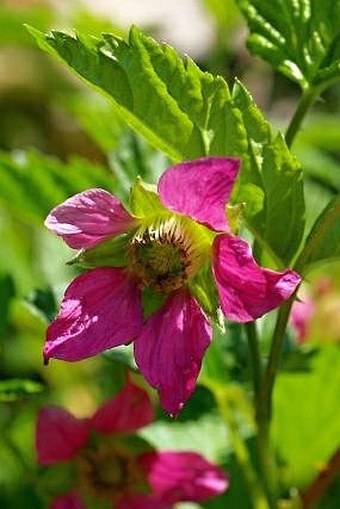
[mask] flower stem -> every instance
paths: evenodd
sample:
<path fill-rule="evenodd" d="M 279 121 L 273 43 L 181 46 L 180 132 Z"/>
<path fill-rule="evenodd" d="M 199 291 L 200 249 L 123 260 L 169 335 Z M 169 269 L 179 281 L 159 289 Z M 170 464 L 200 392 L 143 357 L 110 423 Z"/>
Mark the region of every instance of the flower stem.
<path fill-rule="evenodd" d="M 269 501 L 272 502 L 274 498 L 274 469 L 272 452 L 270 447 L 269 432 L 269 420 L 267 419 L 266 410 L 262 400 L 263 376 L 263 372 L 259 348 L 259 344 L 256 327 L 256 322 L 250 322 L 245 324 L 245 329 L 247 334 L 250 360 L 252 367 L 255 407 L 255 413 L 257 428 L 257 434 L 256 441 L 259 466 L 259 473 L 263 488 Z"/>
<path fill-rule="evenodd" d="M 271 509 L 265 493 L 253 467 L 247 447 L 239 431 L 239 427 L 235 417 L 233 401 L 228 396 L 227 391 L 215 386 L 213 390 L 222 416 L 226 425 L 237 461 L 242 471 L 244 479 L 248 489 L 253 506 L 253 509 Z"/>
<path fill-rule="evenodd" d="M 272 397 L 275 379 L 279 366 L 280 358 L 284 336 L 290 312 L 295 297 L 295 293 L 290 299 L 283 304 L 279 310 L 268 359 L 266 367 L 262 378 L 262 382 L 258 393 L 255 399 L 256 413 L 256 420 L 258 429 L 257 442 L 257 447 L 261 472 L 261 478 L 272 507 L 276 507 L 277 495 L 277 484 L 275 470 L 275 460 L 270 438 L 270 428 L 272 413 Z"/>
<path fill-rule="evenodd" d="M 257 332 L 256 326 L 256 322 L 249 322 L 244 324 L 248 342 L 249 351 L 249 355 L 251 366 L 255 398 L 257 398 L 261 386 L 262 378 L 262 369 Z"/>
<path fill-rule="evenodd" d="M 315 87 L 305 89 L 303 93 L 299 102 L 296 110 L 287 129 L 285 136 L 285 139 L 288 147 L 291 147 L 296 135 L 300 128 L 303 120 L 308 110 L 314 102 L 316 98 L 319 93 L 319 89 Z"/>
<path fill-rule="evenodd" d="M 265 405 L 268 419 L 271 419 L 272 403 L 272 396 L 275 378 L 278 370 L 284 336 L 291 308 L 295 298 L 295 292 L 292 297 L 283 304 L 279 310 L 275 328 L 274 330 L 272 342 L 264 377 L 262 390 L 264 399 L 263 402 Z"/>
<path fill-rule="evenodd" d="M 306 489 L 302 495 L 303 509 L 312 509 L 318 502 L 324 494 L 329 486 L 332 482 L 340 470 L 340 449 L 337 449 L 325 467 L 320 471 L 315 479 L 310 486 Z"/>

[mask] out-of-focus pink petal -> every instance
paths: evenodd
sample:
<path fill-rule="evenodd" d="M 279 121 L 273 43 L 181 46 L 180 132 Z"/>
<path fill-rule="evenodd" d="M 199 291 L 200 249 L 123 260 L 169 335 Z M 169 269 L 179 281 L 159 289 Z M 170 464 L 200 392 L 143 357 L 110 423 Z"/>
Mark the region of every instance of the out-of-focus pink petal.
<path fill-rule="evenodd" d="M 240 322 L 252 321 L 279 306 L 292 295 L 301 281 L 301 277 L 295 272 L 291 270 L 279 272 L 260 267 L 253 258 L 250 245 L 241 238 L 230 235 L 220 235 L 215 238 L 213 249 L 213 268 L 223 312 L 228 319 Z"/>
<path fill-rule="evenodd" d="M 146 472 L 148 481 L 154 494 L 159 498 L 165 501 L 172 503 L 183 501 L 202 501 L 222 493 L 228 488 L 228 478 L 220 468 L 208 461 L 199 454 L 194 452 L 183 452 L 169 451 L 167 452 L 158 452 L 146 453 L 139 458 L 139 462 Z"/>
<path fill-rule="evenodd" d="M 226 205 L 239 170 L 241 160 L 234 158 L 208 157 L 178 164 L 165 171 L 159 181 L 158 190 L 161 200 L 166 207 L 175 212 L 188 215 L 195 220 L 217 231 L 229 231 L 226 215 Z"/>
<path fill-rule="evenodd" d="M 133 495 L 125 497 L 117 504 L 117 509 L 172 509 L 174 504 L 170 504 L 151 495 L 135 494 L 137 495 Z"/>
<path fill-rule="evenodd" d="M 154 420 L 154 409 L 149 396 L 145 390 L 131 382 L 129 382 L 119 394 L 102 405 L 98 410 L 91 420 L 93 427 L 98 431 L 102 433 L 127 433 L 132 432 L 150 423 Z"/>
<path fill-rule="evenodd" d="M 136 224 L 136 219 L 129 214 L 115 197 L 106 191 L 98 188 L 99 189 L 91 189 L 73 196 L 52 210 L 45 221 L 45 226 L 61 237 L 72 248 L 78 249 L 91 247 L 103 241 L 108 238 L 124 232 L 128 230 Z"/>
<path fill-rule="evenodd" d="M 99 268 L 78 276 L 67 289 L 62 302 L 60 312 L 54 321 L 49 326 L 47 332 L 47 338 L 44 349 L 44 357 L 46 362 L 52 357 L 69 361 L 76 361 L 93 356 L 115 346 L 129 342 L 140 332 L 142 325 L 142 315 L 140 297 L 140 293 L 134 281 L 127 276 L 124 269 L 114 268 Z"/>
<path fill-rule="evenodd" d="M 179 292 L 172 295 L 161 309 L 151 316 L 144 326 L 142 332 L 136 339 L 134 344 L 136 361 L 142 373 L 148 382 L 159 391 L 161 402 L 165 410 L 175 417 L 195 388 L 196 382 L 200 369 L 203 356 L 210 343 L 212 334 L 209 322 L 195 299 L 186 292 Z"/>
<path fill-rule="evenodd" d="M 314 301 L 311 297 L 305 296 L 302 301 L 295 301 L 292 307 L 290 318 L 291 325 L 297 333 L 297 338 L 299 342 L 303 342 L 308 338 L 310 322 L 315 312 L 315 305 Z"/>
<path fill-rule="evenodd" d="M 48 465 L 67 461 L 74 457 L 78 450 L 84 446 L 88 439 L 90 429 L 90 425 L 88 419 L 78 419 L 64 409 L 56 406 L 49 406 L 40 409 L 38 414 L 36 432 L 36 446 L 38 463 L 42 465 Z"/>
<path fill-rule="evenodd" d="M 53 501 L 50 506 L 50 509 L 86 509 L 85 505 L 76 493 L 69 493 L 60 496 Z"/>

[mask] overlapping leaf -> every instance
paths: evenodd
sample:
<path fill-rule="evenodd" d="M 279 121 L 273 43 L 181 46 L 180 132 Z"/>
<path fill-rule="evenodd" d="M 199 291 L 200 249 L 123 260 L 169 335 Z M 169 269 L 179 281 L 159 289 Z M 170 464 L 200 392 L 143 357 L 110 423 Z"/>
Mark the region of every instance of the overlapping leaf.
<path fill-rule="evenodd" d="M 335 0 L 237 0 L 237 4 L 247 19 L 250 31 L 248 42 L 249 49 L 255 54 L 260 56 L 291 79 L 299 83 L 302 88 L 325 86 L 340 76 L 340 0 Z"/>
<path fill-rule="evenodd" d="M 249 93 L 241 83 L 237 82 L 233 90 L 233 100 L 242 113 L 244 125 L 247 133 L 249 147 L 247 163 L 240 177 L 240 181 L 236 196 L 239 201 L 245 200 L 250 226 L 262 235 L 256 237 L 277 257 L 286 263 L 290 261 L 299 247 L 303 234 L 305 221 L 304 216 L 305 208 L 304 203 L 302 173 L 300 165 L 290 152 L 281 134 L 273 136 L 269 124 L 252 99 Z"/>
<path fill-rule="evenodd" d="M 201 71 L 189 58 L 184 62 L 173 48 L 165 44 L 160 45 L 133 26 L 130 31 L 128 43 L 112 35 L 106 34 L 100 39 L 54 31 L 50 34 L 46 35 L 32 28 L 30 30 L 42 48 L 60 57 L 84 79 L 99 88 L 111 97 L 127 122 L 157 148 L 165 152 L 174 160 L 188 159 L 212 153 L 216 155 L 227 153 L 231 155 L 244 151 L 246 146 L 245 134 L 238 111 L 233 108 L 227 84 L 223 79 Z"/>
<path fill-rule="evenodd" d="M 340 258 L 340 196 L 338 195 L 329 203 L 317 219 L 306 240 L 304 248 L 297 262 L 297 268 L 305 273 L 316 264 Z"/>
<path fill-rule="evenodd" d="M 248 224 L 257 238 L 279 260 L 285 264 L 290 261 L 300 242 L 304 226 L 303 213 L 304 209 L 300 169 L 281 138 L 273 139 L 269 125 L 244 88 L 238 84 L 231 96 L 226 82 L 220 77 L 203 72 L 189 59 L 184 62 L 174 49 L 165 44 L 159 44 L 136 28 L 132 26 L 128 42 L 112 35 L 103 35 L 102 39 L 91 38 L 54 31 L 46 35 L 33 29 L 29 29 L 42 48 L 62 59 L 83 78 L 110 97 L 126 121 L 152 144 L 175 160 L 187 159 L 208 155 L 240 156 L 243 160 L 241 174 L 233 200 L 246 202 L 245 213 Z M 268 226 L 273 217 L 286 219 L 275 223 L 275 228 Z"/>

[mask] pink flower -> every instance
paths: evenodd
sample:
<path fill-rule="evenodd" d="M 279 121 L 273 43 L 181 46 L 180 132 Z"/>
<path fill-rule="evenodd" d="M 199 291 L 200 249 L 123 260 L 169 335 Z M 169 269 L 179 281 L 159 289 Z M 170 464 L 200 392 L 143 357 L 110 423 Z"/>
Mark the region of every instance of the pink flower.
<path fill-rule="evenodd" d="M 296 339 L 298 343 L 302 343 L 308 340 L 318 343 L 319 341 L 323 342 L 326 340 L 339 340 L 340 336 L 340 323 L 339 319 L 340 301 L 339 296 L 330 278 L 326 276 L 323 276 L 302 292 L 301 300 L 295 301 L 292 307 L 290 318 L 290 323 L 296 334 Z"/>
<path fill-rule="evenodd" d="M 315 304 L 314 299 L 306 295 L 301 301 L 295 301 L 292 307 L 290 318 L 290 322 L 292 326 L 295 330 L 297 334 L 297 339 L 299 343 L 303 342 L 308 338 L 310 330 L 310 322 L 315 312 Z"/>
<path fill-rule="evenodd" d="M 92 417 L 87 419 L 78 419 L 64 409 L 54 406 L 42 408 L 38 414 L 36 440 L 38 463 L 44 466 L 69 462 L 73 468 L 68 491 L 57 496 L 50 504 L 50 509 L 86 509 L 86 500 L 100 500 L 117 509 L 171 509 L 177 501 L 201 501 L 223 493 L 228 487 L 227 477 L 219 468 L 206 460 L 200 454 L 192 452 L 153 451 L 147 443 L 130 434 L 153 421 L 154 411 L 147 393 L 130 381 L 116 397 L 104 403 Z"/>
<path fill-rule="evenodd" d="M 240 161 L 235 158 L 210 157 L 178 164 L 165 171 L 158 184 L 158 194 L 138 182 L 132 190 L 131 201 L 132 214 L 128 213 L 115 197 L 102 189 L 91 189 L 72 197 L 51 211 L 44 224 L 73 248 L 83 248 L 78 258 L 94 269 L 77 277 L 69 286 L 62 301 L 60 313 L 49 327 L 44 352 L 45 361 L 52 357 L 71 361 L 75 361 L 92 356 L 107 349 L 134 341 L 135 359 L 140 370 L 149 383 L 159 391 L 161 402 L 167 412 L 175 416 L 194 390 L 204 354 L 212 339 L 212 331 L 207 314 L 214 317 L 220 304 L 226 318 L 240 322 L 252 321 L 280 305 L 293 294 L 301 279 L 293 270 L 278 272 L 260 267 L 253 258 L 251 248 L 246 241 L 232 234 L 226 212 L 226 206 L 239 171 Z M 143 295 L 147 292 L 164 298 L 164 302 L 148 319 L 143 319 Z"/>

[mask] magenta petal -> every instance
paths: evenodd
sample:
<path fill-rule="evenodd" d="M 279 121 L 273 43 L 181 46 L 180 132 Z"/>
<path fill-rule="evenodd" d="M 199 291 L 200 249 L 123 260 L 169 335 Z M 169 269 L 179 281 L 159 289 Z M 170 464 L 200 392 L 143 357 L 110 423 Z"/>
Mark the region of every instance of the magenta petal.
<path fill-rule="evenodd" d="M 226 205 L 239 171 L 240 160 L 235 158 L 209 157 L 177 164 L 165 171 L 159 181 L 158 190 L 161 200 L 166 207 L 175 212 L 188 215 L 195 220 L 217 231 L 229 231 L 226 215 Z"/>
<path fill-rule="evenodd" d="M 69 493 L 60 496 L 53 501 L 50 507 L 50 509 L 86 509 L 85 505 L 76 493 Z"/>
<path fill-rule="evenodd" d="M 117 504 L 117 509 L 172 509 L 174 505 L 158 499 L 150 495 L 137 494 L 125 497 Z"/>
<path fill-rule="evenodd" d="M 220 468 L 208 461 L 198 453 L 192 452 L 182 452 L 168 451 L 166 452 L 153 452 L 142 455 L 139 459 L 140 464 L 145 471 L 154 495 L 163 500 L 172 503 L 183 501 L 202 501 L 222 493 L 228 488 L 228 478 Z"/>
<path fill-rule="evenodd" d="M 45 221 L 45 226 L 51 230 L 57 235 L 62 237 L 65 242 L 72 248 L 78 249 L 91 247 L 103 241 L 108 238 L 124 232 L 131 228 L 137 221 L 127 212 L 119 201 L 113 195 L 102 189 L 91 189 L 73 196 L 52 210 Z"/>
<path fill-rule="evenodd" d="M 150 423 L 154 420 L 154 409 L 149 396 L 145 390 L 131 382 L 129 382 L 119 394 L 102 405 L 98 410 L 91 420 L 92 425 L 98 432 L 105 433 L 126 433 L 133 432 L 142 427 Z"/>
<path fill-rule="evenodd" d="M 215 238 L 213 249 L 214 258 L 213 268 L 223 312 L 228 319 L 240 322 L 246 322 L 255 320 L 264 314 L 279 306 L 292 295 L 301 281 L 301 277 L 296 272 L 289 270 L 278 272 L 260 267 L 253 258 L 250 245 L 241 238 L 229 235 L 220 235 Z"/>
<path fill-rule="evenodd" d="M 134 281 L 127 276 L 124 269 L 112 268 L 99 268 L 78 276 L 70 285 L 66 291 L 61 306 L 60 313 L 48 328 L 44 352 L 45 361 L 52 357 L 69 361 L 76 361 L 93 356 L 110 348 L 126 343 L 131 340 L 140 332 L 142 325 L 142 313 L 140 299 L 140 293 Z"/>
<path fill-rule="evenodd" d="M 69 460 L 84 446 L 88 439 L 90 427 L 88 419 L 78 419 L 62 408 L 55 406 L 49 406 L 40 409 L 37 420 L 36 437 L 36 446 L 38 463 L 42 465 L 48 465 Z"/>
<path fill-rule="evenodd" d="M 165 410 L 172 415 L 177 415 L 185 402 L 195 389 L 196 382 L 201 366 L 201 362 L 205 351 L 210 344 L 212 333 L 209 322 L 195 299 L 186 292 L 178 292 L 169 298 L 165 305 L 146 322 L 141 333 L 134 342 L 136 362 L 148 382 L 159 391 L 161 402 Z"/>

